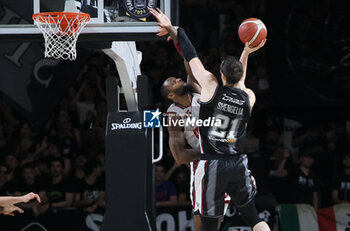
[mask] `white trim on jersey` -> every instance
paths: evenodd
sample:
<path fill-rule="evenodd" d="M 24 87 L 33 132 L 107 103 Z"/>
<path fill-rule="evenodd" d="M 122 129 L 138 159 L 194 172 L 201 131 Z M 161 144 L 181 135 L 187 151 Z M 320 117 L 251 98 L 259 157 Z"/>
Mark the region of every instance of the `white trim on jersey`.
<path fill-rule="evenodd" d="M 204 152 L 202 144 L 202 141 L 200 133 L 199 134 L 199 145 L 201 154 L 205 153 Z"/>
<path fill-rule="evenodd" d="M 198 163 L 197 169 L 196 172 L 194 179 L 195 183 L 195 199 L 196 201 L 194 203 L 194 211 L 196 211 L 198 210 L 201 214 L 202 210 L 202 185 L 205 173 L 205 166 L 207 162 L 208 161 L 200 160 Z"/>

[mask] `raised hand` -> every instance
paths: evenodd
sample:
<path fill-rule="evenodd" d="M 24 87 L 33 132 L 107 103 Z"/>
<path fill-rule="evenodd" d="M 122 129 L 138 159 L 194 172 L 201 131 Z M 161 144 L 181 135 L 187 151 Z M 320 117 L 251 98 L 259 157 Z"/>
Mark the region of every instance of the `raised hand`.
<path fill-rule="evenodd" d="M 169 18 L 158 8 L 156 10 L 152 8 L 148 8 L 151 14 L 155 17 L 158 22 L 157 25 L 161 26 L 160 27 L 158 31 L 157 36 L 164 36 L 168 34 L 171 35 L 167 37 L 167 41 L 169 41 L 172 39 L 175 44 L 178 43 L 177 36 L 177 27 L 172 26 L 172 24 Z"/>
<path fill-rule="evenodd" d="M 249 47 L 248 41 L 245 45 L 245 49 L 248 54 L 250 54 L 258 50 L 264 46 L 266 42 L 266 39 L 262 40 L 261 42 L 258 46 L 254 47 Z"/>
<path fill-rule="evenodd" d="M 168 32 L 166 28 L 160 27 L 159 26 L 158 33 L 156 35 L 160 37 L 167 35 L 168 35 Z M 171 36 L 168 36 L 167 39 L 168 42 L 172 39 Z"/>
<path fill-rule="evenodd" d="M 157 24 L 162 28 L 166 28 L 166 29 L 171 27 L 172 25 L 172 24 L 169 18 L 158 8 L 156 10 L 152 8 L 148 8 L 151 14 L 155 17 L 158 22 Z"/>

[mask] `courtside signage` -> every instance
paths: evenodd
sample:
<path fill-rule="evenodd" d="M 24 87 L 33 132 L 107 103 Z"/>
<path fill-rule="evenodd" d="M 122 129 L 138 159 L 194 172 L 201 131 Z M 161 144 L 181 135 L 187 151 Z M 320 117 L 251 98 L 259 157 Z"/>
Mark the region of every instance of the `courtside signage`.
<path fill-rule="evenodd" d="M 130 129 L 142 129 L 142 122 L 132 122 L 132 119 L 130 118 L 124 118 L 122 122 L 123 123 L 112 123 L 111 126 L 111 130 L 115 130 Z"/>

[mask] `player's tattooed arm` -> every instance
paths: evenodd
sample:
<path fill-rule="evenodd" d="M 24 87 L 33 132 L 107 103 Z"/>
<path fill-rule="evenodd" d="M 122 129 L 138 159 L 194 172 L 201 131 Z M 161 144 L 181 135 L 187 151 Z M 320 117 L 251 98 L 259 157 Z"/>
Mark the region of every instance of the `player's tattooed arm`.
<path fill-rule="evenodd" d="M 190 162 L 195 161 L 200 159 L 200 153 L 199 149 L 197 149 L 187 148 L 183 130 L 180 126 L 170 126 L 168 127 L 169 137 L 169 146 L 172 154 L 177 164 L 185 164 Z M 174 121 L 181 119 L 179 118 L 181 117 L 176 116 L 173 116 L 168 118 Z"/>

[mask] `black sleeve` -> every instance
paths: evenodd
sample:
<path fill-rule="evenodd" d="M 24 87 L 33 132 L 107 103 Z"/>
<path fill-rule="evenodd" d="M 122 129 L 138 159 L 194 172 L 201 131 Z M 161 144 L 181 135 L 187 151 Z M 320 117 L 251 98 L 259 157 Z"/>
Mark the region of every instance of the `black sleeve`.
<path fill-rule="evenodd" d="M 196 51 L 196 50 L 183 29 L 179 27 L 178 30 L 178 39 L 181 49 L 186 60 L 188 62 L 194 58 L 198 57 Z"/>

